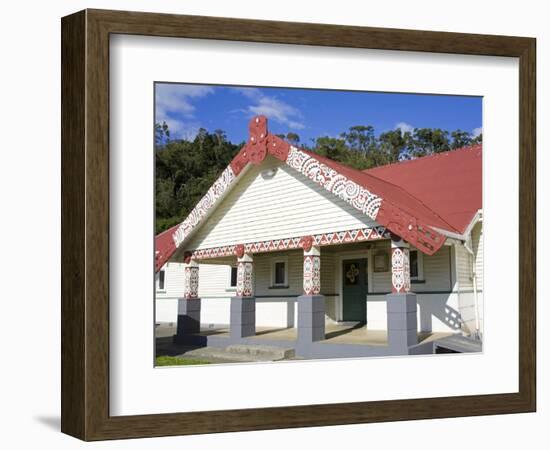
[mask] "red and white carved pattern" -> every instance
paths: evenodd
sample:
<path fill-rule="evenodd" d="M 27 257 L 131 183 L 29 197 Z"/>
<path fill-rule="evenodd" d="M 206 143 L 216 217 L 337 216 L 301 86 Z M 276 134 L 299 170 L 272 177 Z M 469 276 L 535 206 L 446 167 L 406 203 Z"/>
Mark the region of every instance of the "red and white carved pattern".
<path fill-rule="evenodd" d="M 317 246 L 335 245 L 340 244 L 385 239 L 389 238 L 390 234 L 388 230 L 382 226 L 357 229 L 337 232 L 317 234 L 312 236 L 313 240 L 312 245 Z M 302 239 L 307 236 L 256 242 L 244 244 L 244 253 L 261 253 L 302 248 Z M 197 259 L 202 259 L 215 258 L 235 255 L 236 249 L 236 245 L 223 246 L 197 250 L 192 251 L 193 257 Z"/>
<path fill-rule="evenodd" d="M 254 291 L 253 286 L 254 282 L 253 263 L 245 261 L 239 261 L 237 268 L 237 277 L 236 296 L 249 297 L 254 295 Z"/>
<path fill-rule="evenodd" d="M 184 295 L 185 299 L 193 299 L 198 298 L 199 276 L 199 269 L 198 265 L 184 267 L 185 282 Z"/>
<path fill-rule="evenodd" d="M 368 190 L 329 167 L 318 160 L 295 147 L 291 146 L 286 162 L 291 167 L 300 172 L 308 178 L 351 205 L 375 221 L 382 202 L 382 199 Z"/>
<path fill-rule="evenodd" d="M 300 246 L 305 250 L 303 251 L 309 252 L 313 246 L 314 240 L 313 236 L 306 236 L 302 238 L 300 242 Z"/>
<path fill-rule="evenodd" d="M 208 211 L 214 204 L 224 193 L 236 177 L 235 176 L 231 166 L 228 166 L 210 188 L 203 198 L 199 202 L 184 221 L 180 225 L 173 235 L 175 246 L 178 247 L 186 238 L 189 234 L 201 221 L 204 218 Z"/>
<path fill-rule="evenodd" d="M 305 295 L 318 295 L 321 289 L 320 278 L 320 256 L 314 255 L 304 255 L 303 272 L 303 287 Z"/>
<path fill-rule="evenodd" d="M 392 293 L 404 293 L 410 291 L 410 273 L 409 250 L 408 248 L 394 247 L 396 248 L 392 248 Z"/>
<path fill-rule="evenodd" d="M 242 258 L 244 256 L 245 252 L 245 247 L 243 244 L 239 244 L 235 246 L 235 254 L 238 258 Z"/>

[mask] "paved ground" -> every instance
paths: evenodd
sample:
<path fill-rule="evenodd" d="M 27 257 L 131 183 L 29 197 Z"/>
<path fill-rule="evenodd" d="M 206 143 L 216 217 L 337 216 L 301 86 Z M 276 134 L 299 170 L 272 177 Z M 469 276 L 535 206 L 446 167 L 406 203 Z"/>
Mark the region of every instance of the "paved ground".
<path fill-rule="evenodd" d="M 387 345 L 387 332 L 384 330 L 374 330 L 368 329 L 366 325 L 358 326 L 354 325 L 326 324 L 326 338 L 322 343 L 339 344 L 346 344 L 383 346 Z M 297 328 L 279 328 L 257 327 L 256 338 L 261 339 L 263 338 L 271 340 L 297 340 Z M 427 342 L 454 334 L 452 333 L 433 332 L 435 333 L 422 332 L 417 334 L 419 343 Z M 219 328 L 212 330 L 204 330 L 200 333 L 203 335 L 229 336 L 229 328 Z M 175 333 L 174 327 L 172 332 Z"/>
<path fill-rule="evenodd" d="M 215 348 L 210 348 L 173 343 L 173 336 L 176 331 L 176 327 L 167 325 L 156 326 L 156 356 L 174 356 L 183 358 L 204 360 L 213 363 L 236 363 L 247 362 L 270 361 L 283 359 L 278 356 L 251 354 L 235 353 L 224 353 L 223 349 Z M 293 356 L 291 356 L 284 359 L 300 359 Z"/>
<path fill-rule="evenodd" d="M 223 350 L 217 349 L 206 349 L 202 347 L 178 344 L 173 344 L 173 336 L 177 330 L 175 324 L 163 324 L 157 326 L 155 331 L 156 337 L 156 356 L 176 356 L 186 358 L 203 359 L 213 363 L 225 363 L 248 362 L 267 360 L 273 360 L 245 354 L 236 355 L 232 354 L 224 354 Z M 387 345 L 387 334 L 385 330 L 369 330 L 366 326 L 326 324 L 326 338 L 325 343 L 341 344 L 370 345 L 383 346 Z M 270 340 L 297 340 L 297 328 L 279 328 L 257 327 L 256 337 L 260 339 L 264 338 Z M 426 342 L 452 335 L 452 333 L 419 333 L 418 338 L 419 342 Z M 230 331 L 226 328 L 202 330 L 201 334 L 205 335 L 228 336 Z"/>

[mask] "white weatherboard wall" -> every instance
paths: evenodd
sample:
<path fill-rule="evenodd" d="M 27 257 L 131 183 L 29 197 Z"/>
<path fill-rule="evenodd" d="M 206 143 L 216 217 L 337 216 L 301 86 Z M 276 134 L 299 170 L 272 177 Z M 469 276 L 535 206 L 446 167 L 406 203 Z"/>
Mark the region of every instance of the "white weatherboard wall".
<path fill-rule="evenodd" d="M 232 244 L 253 242 L 271 239 L 280 239 L 327 232 L 340 231 L 378 225 L 365 215 L 282 162 L 269 155 L 260 166 L 253 166 L 238 182 L 197 232 L 185 246 L 189 249 L 207 248 Z M 275 175 L 269 176 L 269 169 L 275 170 Z"/>
<path fill-rule="evenodd" d="M 463 247 L 457 254 L 457 266 L 461 266 L 458 279 L 458 286 L 460 310 L 467 329 L 471 332 L 475 331 L 476 327 L 476 307 L 479 323 L 479 329 L 483 333 L 483 319 L 484 315 L 483 296 L 483 229 L 482 222 L 478 222 L 471 231 L 472 243 L 472 250 L 474 255 L 469 254 Z M 472 275 L 475 271 L 476 278 L 475 289 Z M 476 304 L 476 295 L 477 297 L 477 307 Z"/>
<path fill-rule="evenodd" d="M 199 287 L 199 295 L 203 300 L 201 311 L 202 315 L 201 319 L 203 323 L 227 323 L 229 315 L 229 299 L 232 291 L 229 286 L 230 276 L 230 266 L 222 265 L 201 264 L 199 271 L 200 282 Z M 165 290 L 159 290 L 157 283 L 155 294 L 155 322 L 160 323 L 175 323 L 177 319 L 177 299 L 183 297 L 185 285 L 184 274 L 184 264 L 177 262 L 169 262 L 160 270 L 165 270 Z"/>
<path fill-rule="evenodd" d="M 483 232 L 482 221 L 474 226 L 472 230 L 472 248 L 474 255 L 472 255 L 461 245 L 455 246 L 457 274 L 456 290 L 458 297 L 459 309 L 467 331 L 474 332 L 476 328 L 476 295 L 477 297 L 477 313 L 479 320 L 479 328 L 483 333 Z M 474 285 L 473 278 L 474 268 L 476 276 L 476 290 L 474 290 Z"/>
<path fill-rule="evenodd" d="M 257 315 L 257 323 L 260 327 L 262 323 L 267 325 L 280 324 L 291 327 L 297 325 L 297 297 L 303 294 L 303 253 L 300 249 L 291 251 L 268 253 L 255 255 L 254 259 L 255 267 L 255 288 Z M 336 321 L 336 300 L 335 291 L 334 254 L 325 253 L 321 248 L 321 294 L 325 295 L 326 317 L 328 321 Z M 288 268 L 288 285 L 282 288 L 272 286 L 272 261 L 285 257 Z"/>
<path fill-rule="evenodd" d="M 183 264 L 175 262 L 168 262 L 160 269 L 165 271 L 165 289 L 159 289 L 158 280 L 159 277 L 158 272 L 155 277 L 155 322 L 175 322 L 177 317 L 177 297 L 183 297 L 184 277 Z"/>
<path fill-rule="evenodd" d="M 235 295 L 235 288 L 230 287 L 230 281 L 231 265 L 226 265 L 199 263 L 199 289 L 198 293 L 201 300 L 201 322 L 203 326 L 229 324 L 230 314 L 230 298 Z M 269 294 L 267 290 L 270 277 L 270 257 L 262 255 L 254 259 L 259 273 L 256 277 L 256 284 L 266 287 L 260 289 L 259 296 L 256 301 L 256 326 L 289 327 L 295 326 L 296 313 L 295 308 L 295 297 L 289 298 Z M 165 290 L 159 290 L 157 284 L 155 307 L 156 314 L 155 319 L 156 323 L 176 323 L 178 298 L 183 297 L 184 288 L 183 263 L 171 262 L 162 267 L 165 272 Z M 290 258 L 292 270 L 291 288 L 293 293 L 302 285 L 301 266 L 301 257 L 299 262 L 294 258 Z M 289 289 L 278 289 L 274 291 L 280 293 L 284 291 L 288 293 Z M 299 277 L 294 276 L 299 265 Z"/>
<path fill-rule="evenodd" d="M 296 298 L 303 293 L 303 254 L 301 250 L 254 255 L 256 307 L 256 322 L 257 326 L 290 327 L 296 326 L 297 314 Z M 201 321 L 203 326 L 228 324 L 230 313 L 230 297 L 235 295 L 235 289 L 229 286 L 231 269 L 230 265 L 199 263 L 199 296 L 201 300 Z M 184 288 L 183 263 L 169 262 L 161 269 L 165 271 L 165 290 L 159 290 L 156 286 L 156 323 L 175 323 L 177 319 L 177 299 L 183 296 Z M 334 254 L 322 254 L 322 289 L 326 297 L 327 319 L 336 320 L 337 309 L 335 292 L 334 261 Z M 283 256 L 288 266 L 288 287 L 272 287 L 272 261 Z"/>
<path fill-rule="evenodd" d="M 423 255 L 423 282 L 413 284 L 412 288 L 417 294 L 419 331 L 460 331 L 463 320 L 469 330 L 473 331 L 474 322 L 472 274 L 471 259 L 462 246 L 444 246 L 432 256 Z M 297 315 L 296 298 L 302 294 L 303 274 L 303 255 L 301 250 L 256 254 L 254 258 L 255 272 L 256 318 L 258 327 L 296 327 Z M 370 329 L 386 329 L 386 295 L 391 289 L 391 272 L 373 272 L 373 255 L 390 252 L 388 240 L 371 243 L 372 249 L 354 250 L 358 247 L 352 244 L 340 246 L 339 252 L 321 251 L 321 293 L 325 295 L 326 319 L 332 323 L 341 319 L 340 308 L 341 263 L 344 258 L 364 257 L 369 259 L 369 279 L 367 301 L 367 322 Z M 199 294 L 202 300 L 201 319 L 203 326 L 229 324 L 230 298 L 236 291 L 229 286 L 231 265 L 200 263 Z M 177 321 L 177 298 L 182 296 L 184 290 L 183 263 L 171 262 L 164 266 L 166 291 L 156 291 L 156 322 L 173 322 Z M 288 274 L 287 285 L 283 287 L 272 286 L 272 262 L 284 257 Z M 478 254 L 482 255 L 481 224 L 474 231 L 473 247 Z M 478 258 L 478 296 L 481 302 L 482 264 Z"/>
<path fill-rule="evenodd" d="M 423 255 L 423 267 L 424 283 L 412 283 L 411 290 L 417 293 L 418 310 L 417 314 L 419 331 L 448 332 L 458 332 L 461 328 L 461 316 L 462 312 L 459 301 L 462 295 L 454 285 L 454 274 L 453 253 L 450 246 L 444 246 L 432 256 Z M 391 272 L 374 272 L 371 267 L 373 262 L 369 261 L 369 293 L 367 297 L 367 318 L 368 326 L 374 329 L 385 329 L 387 321 L 386 304 L 385 294 L 391 291 Z M 370 252 L 371 258 L 378 253 L 389 252 L 388 242 L 378 242 Z M 461 275 L 465 279 L 471 276 L 467 271 L 469 266 L 462 260 Z"/>

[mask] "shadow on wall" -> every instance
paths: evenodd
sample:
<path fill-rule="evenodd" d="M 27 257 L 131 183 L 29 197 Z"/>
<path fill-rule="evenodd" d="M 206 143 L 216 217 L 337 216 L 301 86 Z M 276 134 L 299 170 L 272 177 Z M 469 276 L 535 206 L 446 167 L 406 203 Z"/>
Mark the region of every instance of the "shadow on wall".
<path fill-rule="evenodd" d="M 460 312 L 447 304 L 450 298 L 450 295 L 432 295 L 424 297 L 418 296 L 418 304 L 420 311 L 420 330 L 431 332 L 433 329 L 433 318 L 436 318 L 453 330 L 460 331 L 464 324 Z"/>

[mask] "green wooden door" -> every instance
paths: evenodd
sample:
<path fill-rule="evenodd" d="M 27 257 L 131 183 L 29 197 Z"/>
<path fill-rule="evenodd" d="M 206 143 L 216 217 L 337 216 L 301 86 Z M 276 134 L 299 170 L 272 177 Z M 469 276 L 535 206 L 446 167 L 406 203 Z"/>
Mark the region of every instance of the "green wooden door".
<path fill-rule="evenodd" d="M 367 259 L 356 259 L 352 260 L 344 260 L 342 263 L 343 309 L 343 321 L 355 321 L 366 322 L 366 303 L 368 276 L 367 267 Z"/>

